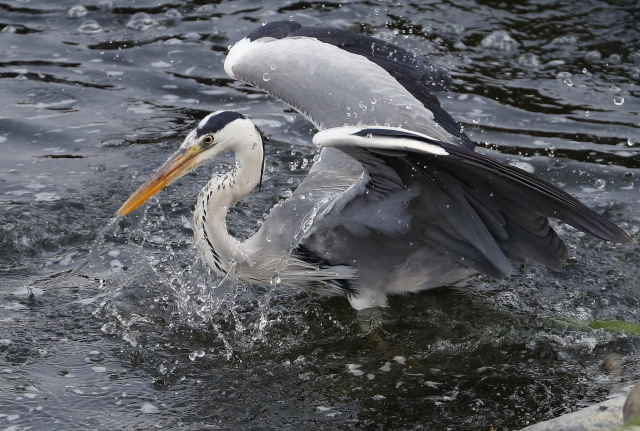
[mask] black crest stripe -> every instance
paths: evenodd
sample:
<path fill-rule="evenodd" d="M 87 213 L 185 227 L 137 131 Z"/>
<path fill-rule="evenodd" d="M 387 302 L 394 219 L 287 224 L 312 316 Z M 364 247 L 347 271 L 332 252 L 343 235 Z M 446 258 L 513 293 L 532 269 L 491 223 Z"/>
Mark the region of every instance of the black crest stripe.
<path fill-rule="evenodd" d="M 242 119 L 246 118 L 244 115 L 234 111 L 223 111 L 209 117 L 204 124 L 198 125 L 196 132 L 196 136 L 199 137 L 209 134 L 213 134 L 219 131 L 225 126 L 231 122 L 237 119 Z"/>

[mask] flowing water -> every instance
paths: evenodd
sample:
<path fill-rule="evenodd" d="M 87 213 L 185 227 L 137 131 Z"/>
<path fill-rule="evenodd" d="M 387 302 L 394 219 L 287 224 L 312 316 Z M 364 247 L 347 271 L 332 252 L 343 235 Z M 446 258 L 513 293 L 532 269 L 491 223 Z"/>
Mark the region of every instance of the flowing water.
<path fill-rule="evenodd" d="M 640 7 L 635 0 L 531 1 L 328 1 L 320 3 L 291 0 L 239 1 L 133 0 L 0 0 L 0 379 L 0 429 L 282 429 L 513 430 L 605 399 L 627 382 L 638 378 L 640 267 L 640 114 Z M 233 160 L 229 156 L 174 183 L 131 217 L 116 220 L 113 215 L 130 193 L 175 150 L 194 123 L 215 109 L 235 109 L 253 118 L 267 140 L 267 168 L 263 187 L 232 208 L 228 226 L 240 238 L 253 234 L 270 207 L 290 194 L 305 176 L 316 150 L 311 143 L 314 127 L 284 104 L 226 76 L 222 65 L 228 46 L 265 22 L 290 19 L 306 25 L 332 25 L 383 38 L 428 56 L 451 71 L 455 88 L 439 96 L 443 105 L 484 150 L 503 161 L 520 166 L 562 186 L 623 227 L 636 242 L 619 246 L 590 238 L 561 223 L 557 226 L 572 256 L 558 273 L 533 264 L 523 265 L 505 282 L 479 277 L 463 288 L 445 288 L 391 299 L 388 309 L 356 314 L 344 299 L 323 297 L 280 286 L 256 286 L 214 276 L 199 263 L 192 235 L 192 211 L 199 191 L 214 170 L 227 169 Z"/>

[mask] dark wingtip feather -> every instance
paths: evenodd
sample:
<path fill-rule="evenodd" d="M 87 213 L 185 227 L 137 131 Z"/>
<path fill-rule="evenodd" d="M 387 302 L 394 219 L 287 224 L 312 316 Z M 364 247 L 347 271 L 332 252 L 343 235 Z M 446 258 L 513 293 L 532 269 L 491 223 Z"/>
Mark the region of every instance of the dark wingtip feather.
<path fill-rule="evenodd" d="M 614 223 L 592 210 L 585 206 L 592 214 L 592 218 L 599 222 L 601 228 L 600 232 L 588 231 L 587 232 L 601 239 L 618 243 L 632 243 L 633 241 L 631 237 L 627 233 Z"/>
<path fill-rule="evenodd" d="M 513 166 L 503 164 L 482 154 L 457 147 L 450 144 L 440 143 L 450 154 L 453 158 L 464 162 L 467 166 L 463 176 L 472 177 L 499 188 L 504 193 L 511 193 L 513 198 L 527 207 L 545 216 L 560 219 L 577 228 L 601 239 L 621 243 L 631 243 L 632 239 L 617 225 L 588 207 L 572 195 L 558 187 L 528 172 Z"/>
<path fill-rule="evenodd" d="M 627 243 L 632 243 L 633 241 L 633 239 L 624 231 L 616 225 L 613 225 L 619 230 L 620 240 L 616 241 L 617 240 L 613 240 L 614 242 Z"/>
<path fill-rule="evenodd" d="M 354 133 L 354 135 L 363 136 L 370 134 L 415 140 L 440 146 L 448 152 L 448 156 L 436 156 L 414 153 L 410 156 L 418 160 L 422 157 L 430 160 L 426 164 L 445 168 L 449 173 L 474 188 L 493 194 L 493 192 L 507 196 L 511 199 L 538 214 L 562 220 L 580 230 L 604 240 L 620 243 L 630 243 L 634 241 L 617 225 L 588 207 L 569 193 L 533 174 L 513 166 L 507 165 L 475 151 L 415 134 L 407 130 L 375 128 L 371 125 Z M 418 161 L 417 165 L 425 164 Z"/>

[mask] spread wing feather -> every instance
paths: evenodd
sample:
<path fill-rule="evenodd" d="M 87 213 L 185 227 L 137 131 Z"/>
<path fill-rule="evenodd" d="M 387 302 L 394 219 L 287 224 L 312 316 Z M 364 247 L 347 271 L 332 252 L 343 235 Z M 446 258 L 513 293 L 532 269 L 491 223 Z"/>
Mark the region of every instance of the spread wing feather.
<path fill-rule="evenodd" d="M 269 23 L 253 31 L 247 38 L 252 43 L 267 41 L 272 44 L 280 44 L 282 48 L 272 47 L 270 51 L 254 49 L 243 58 L 235 60 L 229 68 L 233 76 L 258 87 L 281 99 L 309 117 L 318 125 L 334 127 L 350 122 L 349 118 L 340 117 L 339 122 L 333 121 L 333 115 L 317 96 L 332 88 L 339 92 L 338 82 L 334 81 L 331 86 L 325 88 L 324 83 L 325 78 L 315 66 L 309 69 L 309 64 L 318 61 L 322 62 L 322 69 L 331 68 L 331 63 L 324 59 L 322 47 L 307 47 L 293 54 L 286 50 L 287 61 L 291 62 L 294 55 L 297 66 L 288 63 L 286 85 L 296 87 L 297 98 L 279 85 L 276 73 L 267 69 L 271 64 L 278 68 L 287 47 L 286 42 L 301 38 L 318 41 L 323 45 L 335 47 L 351 55 L 350 60 L 331 76 L 346 78 L 349 73 L 361 79 L 360 86 L 368 76 L 373 78 L 371 87 L 346 94 L 347 103 L 356 111 L 355 107 L 362 103 L 369 104 L 370 95 L 380 94 L 380 99 L 401 99 L 399 94 L 406 92 L 426 108 L 429 119 L 449 134 L 453 143 L 472 150 L 475 146 L 455 121 L 440 105 L 438 98 L 431 93 L 448 89 L 452 82 L 447 70 L 401 47 L 379 39 L 337 28 L 317 27 L 303 27 L 297 22 L 282 21 Z M 390 112 L 388 107 L 384 107 L 381 102 L 369 108 L 364 117 L 352 117 L 356 124 L 360 118 L 367 124 L 382 124 L 389 123 L 395 126 L 403 125 L 423 132 L 418 121 L 402 124 L 409 113 L 404 111 L 411 103 L 404 103 L 398 113 Z M 395 86 L 382 91 L 385 86 L 381 81 L 381 73 L 393 81 Z M 333 109 L 340 109 L 340 104 L 334 94 L 332 105 Z M 304 76 L 304 70 L 312 70 L 313 77 Z M 268 82 L 262 79 L 263 73 L 269 74 L 271 78 Z M 306 90 L 311 90 L 315 97 L 307 97 Z M 380 115 L 372 115 L 375 108 Z M 308 105 L 308 101 L 314 101 L 315 105 Z M 366 63 L 376 68 L 367 67 Z"/>
<path fill-rule="evenodd" d="M 394 187 L 380 187 L 375 198 L 364 193 L 352 194 L 342 208 L 357 207 L 363 215 L 372 205 L 372 200 L 394 202 L 411 222 L 410 232 L 420 232 L 420 239 L 430 247 L 475 270 L 496 278 L 503 278 L 511 273 L 510 261 L 519 262 L 531 260 L 558 270 L 567 256 L 567 249 L 549 223 L 548 217 L 558 218 L 581 230 L 603 239 L 618 242 L 631 242 L 625 232 L 563 190 L 521 169 L 503 164 L 478 153 L 453 145 L 436 141 L 424 135 L 399 129 L 379 127 L 346 127 L 323 131 L 314 137 L 314 143 L 339 149 L 362 163 L 369 189 L 392 183 Z M 402 199 L 397 198 L 400 193 L 407 190 L 413 191 Z M 396 217 L 389 220 L 389 225 L 405 219 Z"/>

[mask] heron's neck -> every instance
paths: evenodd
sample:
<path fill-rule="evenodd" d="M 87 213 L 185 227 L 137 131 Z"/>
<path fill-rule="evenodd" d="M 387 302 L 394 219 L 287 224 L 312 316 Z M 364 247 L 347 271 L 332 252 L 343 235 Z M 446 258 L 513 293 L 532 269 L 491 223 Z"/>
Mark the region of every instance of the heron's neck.
<path fill-rule="evenodd" d="M 259 142 L 253 147 L 238 149 L 235 153 L 235 166 L 231 171 L 214 177 L 201 192 L 194 213 L 194 231 L 198 248 L 201 256 L 207 265 L 220 274 L 227 273 L 230 260 L 238 261 L 243 258 L 240 243 L 233 238 L 229 236 L 226 223 L 226 216 L 229 208 L 252 191 L 258 185 L 261 176 L 263 159 L 263 145 Z"/>

